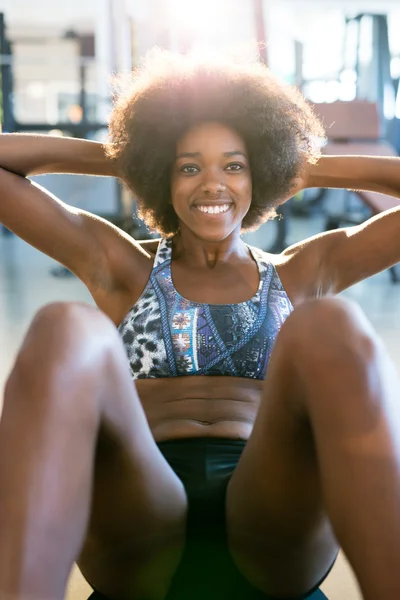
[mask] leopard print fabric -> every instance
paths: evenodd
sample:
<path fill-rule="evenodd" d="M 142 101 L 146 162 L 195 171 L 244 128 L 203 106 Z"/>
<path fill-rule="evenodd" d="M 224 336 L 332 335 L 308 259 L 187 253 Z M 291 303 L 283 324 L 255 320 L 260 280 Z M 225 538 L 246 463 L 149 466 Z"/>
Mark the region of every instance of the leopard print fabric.
<path fill-rule="evenodd" d="M 268 260 L 268 255 L 257 248 L 249 248 L 259 268 L 260 282 L 257 292 L 249 301 L 236 304 L 220 305 L 196 303 L 183 298 L 174 287 L 171 275 L 172 240 L 161 240 L 150 278 L 142 295 L 126 316 L 118 328 L 126 349 L 133 379 L 167 377 L 189 375 L 229 375 L 240 377 L 263 379 L 273 346 L 281 326 L 293 309 L 289 299 L 283 288 L 275 268 Z"/>

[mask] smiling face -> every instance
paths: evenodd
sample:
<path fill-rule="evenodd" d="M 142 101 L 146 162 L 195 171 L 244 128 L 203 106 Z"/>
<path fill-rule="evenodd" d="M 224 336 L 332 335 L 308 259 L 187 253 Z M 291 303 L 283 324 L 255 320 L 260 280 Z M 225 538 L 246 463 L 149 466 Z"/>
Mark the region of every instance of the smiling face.
<path fill-rule="evenodd" d="M 209 241 L 222 241 L 234 232 L 240 233 L 242 221 L 250 207 L 252 195 L 252 185 L 249 161 L 244 141 L 235 131 L 219 123 L 210 122 L 197 125 L 191 129 L 179 140 L 176 150 L 176 158 L 172 173 L 171 184 L 171 194 L 173 207 L 179 219 L 181 231 L 186 228 L 200 238 Z"/>

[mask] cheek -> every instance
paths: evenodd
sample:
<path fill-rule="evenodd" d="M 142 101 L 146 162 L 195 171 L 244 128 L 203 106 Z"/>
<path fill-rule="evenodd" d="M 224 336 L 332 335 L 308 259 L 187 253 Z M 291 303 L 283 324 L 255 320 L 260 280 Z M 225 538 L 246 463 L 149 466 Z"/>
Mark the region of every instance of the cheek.
<path fill-rule="evenodd" d="M 171 185 L 171 203 L 175 205 L 186 204 L 189 200 L 194 192 L 196 187 L 193 182 L 189 179 L 185 180 L 173 181 Z"/>
<path fill-rule="evenodd" d="M 241 196 L 246 199 L 246 200 L 250 205 L 252 198 L 252 183 L 251 179 L 248 179 L 242 183 L 241 190 Z"/>
<path fill-rule="evenodd" d="M 170 203 L 175 206 L 179 201 L 182 197 L 184 193 L 181 183 L 173 179 L 172 178 L 170 189 Z"/>

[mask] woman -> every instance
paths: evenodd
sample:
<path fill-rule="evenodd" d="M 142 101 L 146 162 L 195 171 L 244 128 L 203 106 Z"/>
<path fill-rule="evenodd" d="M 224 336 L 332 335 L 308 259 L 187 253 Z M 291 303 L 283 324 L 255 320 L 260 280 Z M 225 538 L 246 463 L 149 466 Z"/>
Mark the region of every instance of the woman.
<path fill-rule="evenodd" d="M 6 385 L 0 433 L 0 589 L 5 599 L 62 598 L 74 560 L 94 589 L 111 600 L 161 600 L 187 585 L 183 598 L 194 597 L 195 588 L 212 573 L 212 584 L 200 597 L 218 590 L 218 598 L 304 598 L 316 589 L 329 571 L 341 544 L 352 565 L 366 600 L 400 598 L 400 575 L 397 566 L 400 549 L 400 418 L 398 377 L 390 358 L 358 306 L 332 297 L 346 288 L 400 261 L 400 209 L 388 211 L 358 227 L 325 233 L 303 241 L 275 256 L 245 246 L 239 235 L 271 217 L 275 207 L 303 188 L 322 187 L 376 190 L 400 197 L 399 159 L 319 156 L 320 124 L 298 92 L 279 84 L 262 65 L 200 64 L 191 59 L 158 52 L 137 72 L 131 91 L 118 100 L 111 118 L 109 145 L 79 140 L 4 134 L 0 140 L 0 221 L 24 240 L 69 268 L 85 283 L 100 310 L 81 303 L 57 303 L 42 307 L 31 325 Z M 98 217 L 69 207 L 26 179 L 26 175 L 67 172 L 117 176 L 135 191 L 145 222 L 161 234 L 161 240 L 139 243 Z"/>

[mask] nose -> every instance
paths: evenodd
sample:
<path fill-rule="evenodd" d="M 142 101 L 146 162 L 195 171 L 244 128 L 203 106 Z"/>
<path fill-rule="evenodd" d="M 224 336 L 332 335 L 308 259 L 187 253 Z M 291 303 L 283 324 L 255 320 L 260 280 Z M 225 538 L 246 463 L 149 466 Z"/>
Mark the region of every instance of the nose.
<path fill-rule="evenodd" d="M 226 190 L 226 186 L 220 179 L 211 177 L 207 177 L 201 184 L 201 191 L 207 196 L 214 196 L 218 197 Z"/>

